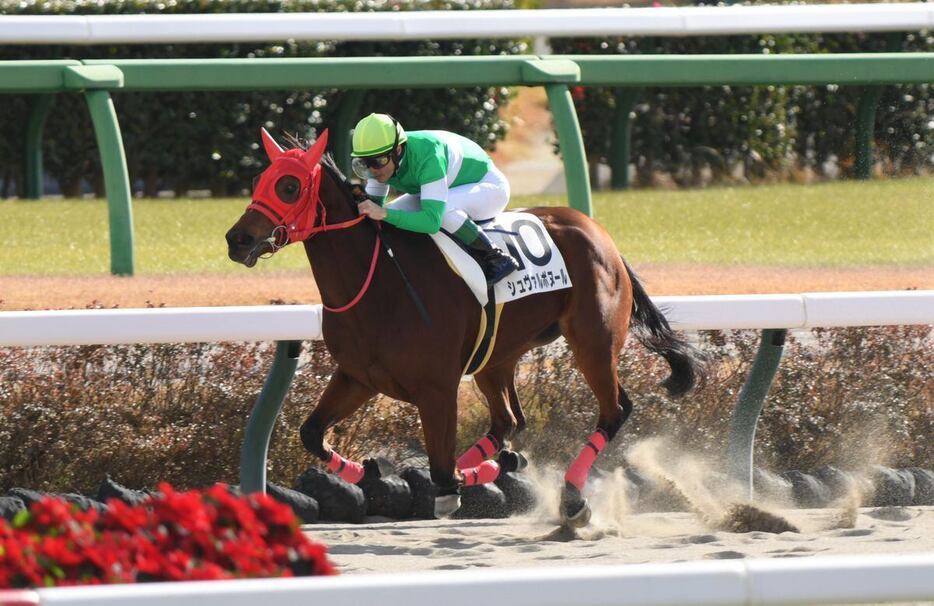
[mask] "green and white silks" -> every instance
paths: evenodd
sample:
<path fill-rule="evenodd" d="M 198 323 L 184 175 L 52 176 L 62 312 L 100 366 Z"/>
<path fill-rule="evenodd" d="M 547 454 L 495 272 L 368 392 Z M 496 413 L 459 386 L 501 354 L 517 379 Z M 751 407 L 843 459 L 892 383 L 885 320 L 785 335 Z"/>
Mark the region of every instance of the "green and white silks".
<path fill-rule="evenodd" d="M 367 181 L 366 192 L 376 202 L 383 204 L 391 187 L 403 194 L 387 206 L 387 222 L 400 228 L 430 234 L 438 232 L 441 227 L 454 234 L 463 227 L 476 228 L 471 224 L 464 225 L 467 218 L 480 221 L 492 218 L 501 212 L 508 204 L 510 192 L 507 179 L 493 164 L 490 158 L 477 144 L 462 136 L 445 131 L 410 131 L 408 135 L 406 151 L 394 176 L 385 185 L 372 178 Z"/>

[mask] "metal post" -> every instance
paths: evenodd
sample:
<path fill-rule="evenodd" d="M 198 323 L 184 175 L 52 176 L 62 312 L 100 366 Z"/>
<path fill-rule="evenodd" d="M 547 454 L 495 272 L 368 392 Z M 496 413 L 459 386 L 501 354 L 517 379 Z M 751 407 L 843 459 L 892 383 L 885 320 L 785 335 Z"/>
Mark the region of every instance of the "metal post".
<path fill-rule="evenodd" d="M 863 88 L 858 104 L 855 137 L 856 150 L 855 173 L 856 178 L 863 179 L 871 178 L 873 159 L 873 151 L 874 127 L 876 110 L 883 91 L 883 86 L 868 86 Z"/>
<path fill-rule="evenodd" d="M 272 367 L 254 406 L 246 428 L 241 449 L 240 474 L 240 487 L 243 493 L 259 492 L 264 494 L 266 483 L 266 463 L 269 444 L 274 425 L 294 376 L 302 346 L 301 341 L 279 341 Z"/>
<path fill-rule="evenodd" d="M 749 499 L 753 498 L 753 447 L 757 422 L 770 387 L 779 366 L 787 333 L 787 329 L 767 329 L 762 331 L 760 344 L 748 377 L 742 389 L 731 419 L 731 427 L 728 448 L 728 464 L 730 477 L 741 482 L 747 489 Z"/>
<path fill-rule="evenodd" d="M 43 192 L 42 136 L 45 122 L 54 98 L 51 94 L 37 95 L 35 102 L 30 110 L 27 120 L 25 138 L 25 149 L 24 166 L 25 170 L 24 189 L 25 198 L 32 199 L 41 199 Z"/>
<path fill-rule="evenodd" d="M 613 190 L 625 190 L 629 188 L 629 162 L 631 154 L 631 131 L 632 125 L 631 112 L 642 91 L 642 88 L 621 88 L 614 91 L 616 106 L 614 117 L 610 155 L 611 177 L 611 186 Z"/>
<path fill-rule="evenodd" d="M 570 206 L 592 217 L 592 205 L 590 184 L 584 147 L 578 119 L 568 87 L 564 84 L 546 84 L 545 86 L 559 141 L 559 145 L 564 165 L 568 196 Z"/>
<path fill-rule="evenodd" d="M 867 86 L 862 89 L 858 105 L 855 138 L 855 177 L 859 179 L 868 179 L 872 177 L 874 133 L 875 116 L 884 88 L 881 84 L 874 86 Z M 886 38 L 886 52 L 895 52 L 901 49 L 903 32 L 890 32 Z"/>
<path fill-rule="evenodd" d="M 338 165 L 347 176 L 351 175 L 351 139 L 350 132 L 356 120 L 360 118 L 360 109 L 366 90 L 347 90 L 341 97 L 335 121 L 335 132 L 330 141 L 333 141 L 334 157 Z"/>
<path fill-rule="evenodd" d="M 109 91 L 105 90 L 86 90 L 85 94 L 91 115 L 102 165 L 107 196 L 110 233 L 111 273 L 115 275 L 132 275 L 134 271 L 133 234 L 131 197 L 127 166 L 120 128 Z"/>

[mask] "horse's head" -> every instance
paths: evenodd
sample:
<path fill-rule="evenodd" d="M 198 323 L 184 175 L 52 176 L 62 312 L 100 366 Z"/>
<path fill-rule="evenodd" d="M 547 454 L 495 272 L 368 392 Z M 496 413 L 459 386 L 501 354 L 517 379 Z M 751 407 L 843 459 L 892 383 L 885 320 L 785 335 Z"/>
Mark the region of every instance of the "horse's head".
<path fill-rule="evenodd" d="M 327 145 L 328 133 L 326 129 L 310 148 L 305 150 L 299 148 L 283 150 L 265 129 L 261 129 L 262 142 L 271 164 L 255 181 L 252 199 L 245 212 L 227 233 L 228 255 L 234 261 L 253 267 L 261 255 L 275 252 L 287 244 L 304 240 L 313 232 L 322 204 L 320 191 L 322 167 L 320 163 Z"/>

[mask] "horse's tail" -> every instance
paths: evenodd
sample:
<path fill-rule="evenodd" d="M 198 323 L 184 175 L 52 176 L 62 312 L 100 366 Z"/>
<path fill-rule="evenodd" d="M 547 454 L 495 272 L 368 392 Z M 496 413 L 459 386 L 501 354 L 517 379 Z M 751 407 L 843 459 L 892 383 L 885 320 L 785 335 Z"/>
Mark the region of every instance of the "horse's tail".
<path fill-rule="evenodd" d="M 638 340 L 651 351 L 664 357 L 671 369 L 671 374 L 662 384 L 672 396 L 681 396 L 693 387 L 703 372 L 698 351 L 672 330 L 663 312 L 656 307 L 647 294 L 634 271 L 624 259 L 623 260 L 632 284 L 633 296 L 632 313 L 630 324 Z"/>

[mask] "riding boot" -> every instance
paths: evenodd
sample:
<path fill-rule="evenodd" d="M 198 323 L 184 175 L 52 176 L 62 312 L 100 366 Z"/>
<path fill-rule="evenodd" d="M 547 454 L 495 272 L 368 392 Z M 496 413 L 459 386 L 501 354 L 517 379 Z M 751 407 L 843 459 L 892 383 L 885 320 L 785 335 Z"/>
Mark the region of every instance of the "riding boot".
<path fill-rule="evenodd" d="M 485 275 L 487 283 L 491 286 L 519 268 L 518 263 L 509 255 L 496 246 L 484 232 L 471 220 L 467 219 L 454 235 L 460 239 L 467 247 L 469 251 L 480 263 Z"/>

